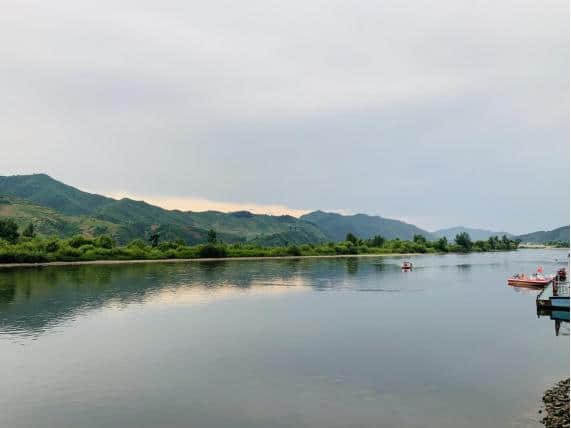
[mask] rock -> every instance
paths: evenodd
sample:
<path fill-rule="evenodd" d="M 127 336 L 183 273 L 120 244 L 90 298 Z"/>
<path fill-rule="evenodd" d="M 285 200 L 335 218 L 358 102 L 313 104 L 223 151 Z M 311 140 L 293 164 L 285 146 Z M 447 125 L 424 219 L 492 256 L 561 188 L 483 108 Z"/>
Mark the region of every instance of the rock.
<path fill-rule="evenodd" d="M 544 417 L 541 418 L 541 422 L 545 425 L 546 428 L 570 428 L 569 415 L 569 389 L 570 379 L 567 378 L 557 383 L 543 394 L 542 400 L 545 404 L 545 408 L 538 411 L 539 415 L 544 413 Z"/>

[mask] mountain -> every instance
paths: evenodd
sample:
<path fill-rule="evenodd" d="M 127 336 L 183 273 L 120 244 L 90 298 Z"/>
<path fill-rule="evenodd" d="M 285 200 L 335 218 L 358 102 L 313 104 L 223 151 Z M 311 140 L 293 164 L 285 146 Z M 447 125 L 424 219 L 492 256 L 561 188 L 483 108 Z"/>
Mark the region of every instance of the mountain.
<path fill-rule="evenodd" d="M 219 239 L 228 243 L 249 241 L 258 238 L 262 239 L 266 242 L 316 243 L 325 241 L 325 235 L 313 224 L 288 216 L 276 216 L 255 214 L 245 211 L 226 213 L 213 211 L 199 212 L 185 212 L 178 210 L 167 210 L 147 203 L 126 198 L 119 200 L 85 192 L 57 181 L 45 174 L 0 177 L 0 217 L 12 217 L 22 226 L 32 222 L 40 235 L 68 237 L 79 233 L 90 237 L 105 234 L 109 234 L 122 244 L 138 238 L 146 239 L 153 233 L 159 232 L 162 240 L 170 240 L 181 239 L 190 244 L 205 242 L 208 230 L 212 228 L 217 232 Z"/>
<path fill-rule="evenodd" d="M 264 247 L 299 245 L 309 243 L 314 243 L 316 244 L 325 242 L 329 239 L 314 225 L 314 230 L 300 229 L 295 228 L 287 232 L 276 233 L 268 235 L 261 235 L 250 241 Z"/>
<path fill-rule="evenodd" d="M 278 216 L 255 214 L 245 211 L 226 213 L 214 211 L 196 212 L 164 209 L 144 202 L 125 198 L 119 200 L 96 194 L 85 192 L 56 180 L 45 174 L 34 175 L 0 176 L 0 217 L 12 217 L 22 227 L 32 221 L 40 235 L 67 237 L 80 234 L 90 237 L 109 234 L 122 244 L 138 238 L 146 239 L 152 234 L 158 232 L 163 240 L 181 239 L 190 244 L 206 242 L 208 229 L 214 229 L 222 241 L 227 243 L 250 242 L 265 246 L 289 245 L 344 240 L 348 232 L 366 240 L 378 234 L 390 240 L 395 238 L 410 240 L 417 234 L 432 240 L 445 235 L 451 241 L 457 233 L 468 232 L 473 240 L 486 239 L 491 236 L 505 233 L 459 227 L 444 229 L 431 233 L 416 226 L 397 220 L 363 214 L 349 215 L 315 211 L 297 218 L 288 215 Z M 525 242 L 541 242 L 553 240 L 569 240 L 569 227 L 564 231 L 539 232 L 518 237 Z"/>
<path fill-rule="evenodd" d="M 526 243 L 544 243 L 552 241 L 560 241 L 570 243 L 570 226 L 568 225 L 549 231 L 539 231 L 522 235 L 516 236 L 516 238 L 521 240 L 521 242 Z"/>
<path fill-rule="evenodd" d="M 32 175 L 0 176 L 0 195 L 6 195 L 15 197 L 30 202 L 34 204 L 51 208 L 63 214 L 72 215 L 87 215 L 114 201 L 113 199 L 102 196 L 81 191 L 58 181 L 45 174 L 34 174 Z"/>
<path fill-rule="evenodd" d="M 321 211 L 315 211 L 308 214 L 301 216 L 300 220 L 311 222 L 319 228 L 326 236 L 328 240 L 337 241 L 345 240 L 347 233 L 351 233 L 360 238 L 368 239 L 376 235 L 380 235 L 388 239 L 401 238 L 399 239 L 410 240 L 417 234 L 424 236 L 428 239 L 433 239 L 432 234 L 413 225 L 397 220 L 389 219 L 377 216 L 371 216 L 363 214 L 349 215 L 343 215 L 335 213 L 329 213 Z"/>
<path fill-rule="evenodd" d="M 119 226 L 112 223 L 84 216 L 72 216 L 60 213 L 48 207 L 37 205 L 11 197 L 2 196 L 0 199 L 0 218 L 5 217 L 10 217 L 22 228 L 32 222 L 36 230 L 40 235 L 49 236 L 55 235 L 65 237 L 77 234 L 83 234 L 89 236 L 93 236 L 103 234 L 109 234 L 116 235 L 118 231 Z"/>
<path fill-rule="evenodd" d="M 450 241 L 453 241 L 457 234 L 464 233 L 468 233 L 473 241 L 480 240 L 486 240 L 492 236 L 497 236 L 501 238 L 504 234 L 509 238 L 514 235 L 507 232 L 495 232 L 490 230 L 469 228 L 461 226 L 451 227 L 453 228 L 442 229 L 432 232 L 433 235 L 438 238 L 445 237 Z"/>

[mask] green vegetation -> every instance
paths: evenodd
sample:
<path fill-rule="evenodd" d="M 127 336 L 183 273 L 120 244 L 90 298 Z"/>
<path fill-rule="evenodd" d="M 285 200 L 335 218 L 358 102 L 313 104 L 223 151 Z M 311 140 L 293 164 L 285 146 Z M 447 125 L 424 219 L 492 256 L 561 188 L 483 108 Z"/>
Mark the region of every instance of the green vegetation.
<path fill-rule="evenodd" d="M 516 237 L 523 243 L 527 243 L 546 244 L 550 242 L 559 242 L 568 244 L 564 247 L 569 247 L 570 237 L 570 226 L 565 226 L 549 231 L 540 231 L 518 236 Z"/>
<path fill-rule="evenodd" d="M 519 242 L 510 240 L 505 236 L 501 239 L 493 237 L 486 241 L 472 242 L 468 234 L 464 233 L 457 235 L 454 243 L 449 245 L 445 237 L 435 241 L 428 241 L 424 236 L 418 235 L 411 241 L 396 239 L 388 240 L 378 235 L 366 240 L 361 239 L 351 233 L 347 234 L 347 239 L 342 242 L 330 242 L 316 245 L 311 244 L 265 247 L 252 243 L 235 243 L 225 244 L 218 239 L 216 231 L 212 229 L 208 232 L 208 243 L 190 246 L 181 240 L 160 242 L 160 235 L 156 232 L 148 240 L 136 239 L 123 246 L 119 246 L 111 236 L 104 235 L 93 238 L 77 235 L 67 239 L 61 239 L 56 237 L 44 238 L 30 235 L 30 227 L 23 228 L 27 235 L 19 233 L 16 223 L 10 220 L 1 220 L 0 225 L 0 263 L 26 263 L 60 261 L 112 260 L 217 258 L 228 257 L 274 257 L 372 254 L 457 252 L 507 250 L 517 249 Z"/>
<path fill-rule="evenodd" d="M 158 247 L 160 236 L 160 234 L 158 233 L 154 233 L 150 235 L 149 240 L 150 243 L 152 248 L 154 248 Z"/>
<path fill-rule="evenodd" d="M 29 223 L 27 227 L 23 230 L 22 235 L 29 238 L 33 238 L 35 235 L 35 229 L 33 223 Z"/>
<path fill-rule="evenodd" d="M 189 246 L 208 242 L 208 230 L 215 227 L 219 238 L 225 242 L 233 243 L 257 240 L 259 246 L 279 246 L 285 243 L 318 243 L 327 241 L 325 234 L 314 224 L 288 216 L 259 215 L 244 211 L 225 213 L 213 211 L 199 212 L 185 212 L 178 210 L 167 210 L 147 203 L 126 198 L 118 200 L 88 193 L 59 182 L 44 174 L 0 177 L 0 210 L 0 217 L 10 217 L 21 227 L 32 223 L 38 236 L 55 236 L 67 238 L 80 234 L 90 238 L 102 235 L 111 235 L 119 244 L 126 244 L 135 239 L 150 239 L 152 235 L 159 234 L 161 241 L 183 239 Z"/>
<path fill-rule="evenodd" d="M 473 244 L 472 242 L 469 234 L 465 232 L 456 235 L 455 240 L 456 245 L 458 245 L 462 250 L 463 251 L 467 252 L 468 251 L 472 248 Z"/>
<path fill-rule="evenodd" d="M 397 220 L 363 214 L 349 215 L 343 215 L 335 213 L 329 213 L 321 211 L 315 211 L 308 214 L 301 216 L 300 219 L 314 224 L 325 234 L 328 240 L 337 241 L 343 240 L 348 232 L 354 235 L 369 238 L 377 235 L 381 235 L 388 239 L 393 239 L 397 238 L 411 240 L 416 235 L 421 235 L 428 239 L 432 239 L 435 237 L 430 233 L 413 225 Z"/>
<path fill-rule="evenodd" d="M 15 244 L 18 240 L 19 235 L 18 231 L 18 227 L 17 223 L 10 219 L 0 220 L 0 238 L 4 239 L 9 243 Z"/>
<path fill-rule="evenodd" d="M 482 239 L 482 230 L 459 228 L 447 229 L 447 236 L 439 236 L 398 220 L 360 214 L 348 216 L 318 211 L 307 214 L 298 219 L 288 215 L 278 216 L 253 214 L 247 211 L 225 213 L 213 211 L 197 212 L 170 210 L 126 198 L 118 200 L 84 192 L 53 179 L 45 174 L 0 177 L 0 239 L 12 245 L 20 245 L 15 232 L 32 242 L 50 242 L 65 247 L 64 243 L 79 235 L 88 241 L 95 241 L 100 237 L 108 237 L 117 244 L 105 250 L 116 251 L 120 248 L 130 249 L 134 240 L 162 253 L 163 244 L 177 242 L 179 247 L 196 248 L 210 244 L 201 254 L 223 254 L 219 247 L 224 244 L 227 255 L 281 253 L 292 255 L 337 254 L 357 254 L 363 252 L 414 252 L 479 251 L 502 250 L 512 246 L 496 236 L 488 239 Z M 522 242 L 545 242 L 552 241 L 569 242 L 569 225 L 549 232 L 538 232 L 518 237 Z M 470 238 L 470 229 L 478 233 Z M 454 230 L 458 230 L 457 235 L 449 235 Z M 326 242 L 336 242 L 333 247 Z M 513 243 L 514 238 L 506 236 Z M 230 248 L 238 243 L 236 249 Z"/>
<path fill-rule="evenodd" d="M 30 175 L 21 175 L 0 177 L 0 194 L 27 200 L 35 205 L 40 205 L 54 209 L 65 215 L 75 215 L 88 214 L 110 203 L 115 200 L 110 198 L 81 191 L 65 184 L 57 181 L 45 174 L 34 174 Z"/>
<path fill-rule="evenodd" d="M 432 232 L 432 235 L 438 238 L 445 237 L 450 241 L 454 240 L 456 235 L 465 232 L 469 234 L 472 240 L 486 240 L 492 236 L 501 236 L 505 235 L 510 238 L 514 236 L 506 232 L 500 232 L 482 229 L 470 228 L 462 226 L 457 226 L 450 228 L 442 229 Z"/>
<path fill-rule="evenodd" d="M 549 242 L 545 242 L 545 245 L 556 248 L 569 248 L 569 242 L 561 241 L 547 241 Z"/>

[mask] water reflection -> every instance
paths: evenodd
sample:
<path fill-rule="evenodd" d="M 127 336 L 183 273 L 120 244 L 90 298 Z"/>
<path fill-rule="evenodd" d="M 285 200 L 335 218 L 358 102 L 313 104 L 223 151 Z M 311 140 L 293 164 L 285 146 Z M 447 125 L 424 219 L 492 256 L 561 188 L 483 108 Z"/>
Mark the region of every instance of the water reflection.
<path fill-rule="evenodd" d="M 568 323 L 553 313 L 535 317 L 535 294 L 506 289 L 505 278 L 514 271 L 537 268 L 530 252 L 507 253 L 409 257 L 417 269 L 405 274 L 400 269 L 402 258 L 301 259 L 175 264 L 101 265 L 0 271 L 0 353 L 4 362 L 0 391 L 0 427 L 40 426 L 44 428 L 117 426 L 137 428 L 158 426 L 219 428 L 290 427 L 340 428 L 381 426 L 386 427 L 495 428 L 501 426 L 520 426 L 513 421 L 527 408 L 536 406 L 547 378 L 568 375 L 568 341 L 553 338 L 552 320 L 557 321 L 555 334 L 568 335 Z"/>
<path fill-rule="evenodd" d="M 554 310 L 550 308 L 542 308 L 536 303 L 537 318 L 548 318 L 554 321 L 554 326 L 555 336 L 569 336 L 569 323 L 570 319 L 568 310 Z M 517 286 L 508 285 L 508 287 L 518 294 L 531 296 L 537 299 L 544 293 L 556 295 L 560 293 L 567 295 L 569 289 L 568 284 L 561 284 L 557 285 L 548 285 L 545 290 L 539 287 L 531 285 L 515 285 Z"/>
<path fill-rule="evenodd" d="M 538 318 L 544 317 L 548 317 L 549 319 L 554 321 L 554 325 L 555 337 L 560 335 L 565 336 L 570 336 L 570 327 L 569 329 L 570 316 L 569 311 L 550 310 L 542 309 L 538 308 L 537 312 Z"/>
<path fill-rule="evenodd" d="M 231 263 L 222 261 L 187 265 L 149 264 L 125 265 L 88 265 L 67 267 L 31 269 L 16 269 L 0 272 L 0 333 L 33 335 L 41 333 L 63 321 L 90 310 L 108 306 L 111 302 L 119 307 L 137 303 L 173 301 L 179 295 L 183 301 L 203 301 L 232 294 L 234 290 L 248 290 L 265 287 L 264 293 L 278 292 L 279 288 L 307 285 L 299 272 L 302 267 L 299 263 L 288 261 L 280 265 L 278 270 L 275 264 Z"/>
<path fill-rule="evenodd" d="M 352 289 L 357 286 L 366 289 L 387 290 L 379 281 L 380 277 L 372 273 L 385 271 L 385 266 L 391 266 L 387 273 L 400 271 L 395 265 L 371 260 L 363 264 L 358 258 L 313 260 L 303 259 L 289 259 L 259 262 L 251 261 L 223 261 L 176 264 L 90 265 L 41 268 L 18 268 L 0 271 L 0 334 L 18 334 L 37 335 L 69 319 L 99 308 L 107 307 L 112 303 L 117 309 L 132 304 L 183 301 L 203 302 L 235 295 L 239 290 L 260 294 L 280 293 L 286 288 L 310 287 L 317 291 Z"/>
<path fill-rule="evenodd" d="M 38 335 L 67 320 L 96 309 L 114 305 L 119 308 L 132 304 L 170 304 L 176 302 L 205 302 L 240 295 L 240 291 L 252 294 L 283 294 L 287 288 L 291 292 L 298 292 L 305 288 L 316 291 L 343 290 L 386 293 L 424 291 L 428 285 L 430 288 L 446 286 L 454 282 L 441 280 L 445 271 L 456 268 L 457 281 L 469 283 L 473 277 L 472 271 L 476 268 L 481 272 L 503 269 L 513 270 L 505 259 L 502 263 L 491 255 L 421 256 L 411 258 L 417 268 L 408 275 L 402 275 L 399 258 L 393 258 L 291 259 L 257 262 L 247 261 L 222 261 L 179 264 L 93 265 L 24 269 L 0 270 L 0 334 L 17 334 Z M 538 293 L 537 289 L 510 287 L 518 294 L 534 296 Z M 522 263 L 536 265 L 535 260 Z"/>
<path fill-rule="evenodd" d="M 515 286 L 508 285 L 508 287 L 514 291 L 516 293 L 524 295 L 531 295 L 536 296 L 542 291 L 538 287 L 532 286 L 519 285 Z"/>
<path fill-rule="evenodd" d="M 347 258 L 346 261 L 346 265 L 347 273 L 351 275 L 354 275 L 358 273 L 359 267 L 359 259 L 355 257 L 356 258 Z"/>

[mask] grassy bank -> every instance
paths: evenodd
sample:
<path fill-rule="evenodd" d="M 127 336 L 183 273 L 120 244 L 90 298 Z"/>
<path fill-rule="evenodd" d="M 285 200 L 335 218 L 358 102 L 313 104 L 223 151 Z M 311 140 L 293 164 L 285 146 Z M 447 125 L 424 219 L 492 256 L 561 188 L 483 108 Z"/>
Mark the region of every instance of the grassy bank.
<path fill-rule="evenodd" d="M 216 258 L 168 259 L 136 259 L 114 260 L 69 261 L 38 262 L 32 263 L 0 263 L 0 269 L 27 267 L 71 266 L 96 265 L 134 264 L 172 263 L 211 262 L 238 261 L 284 260 L 301 259 L 348 258 L 386 257 L 409 256 L 422 255 L 417 253 L 412 254 L 394 253 L 384 253 L 382 254 L 368 254 L 346 255 L 329 255 L 307 256 L 282 256 L 274 257 L 270 256 L 260 257 L 232 257 Z"/>
<path fill-rule="evenodd" d="M 292 245 L 279 247 L 263 247 L 250 243 L 225 244 L 217 241 L 214 233 L 210 243 L 190 246 L 181 241 L 160 242 L 156 237 L 150 241 L 136 240 L 124 246 L 117 246 L 109 236 L 102 236 L 92 239 L 81 236 L 76 236 L 70 239 L 46 238 L 19 236 L 11 242 L 0 238 L 0 264 L 21 263 L 73 262 L 107 260 L 150 260 L 259 257 L 368 255 L 399 254 L 411 254 L 510 250 L 517 249 L 519 243 L 506 239 L 491 238 L 486 241 L 471 242 L 468 236 L 460 236 L 451 244 L 445 238 L 431 242 L 418 235 L 413 241 L 399 240 L 386 240 L 381 237 L 365 240 L 360 239 L 349 234 L 346 241 L 317 244 Z"/>

